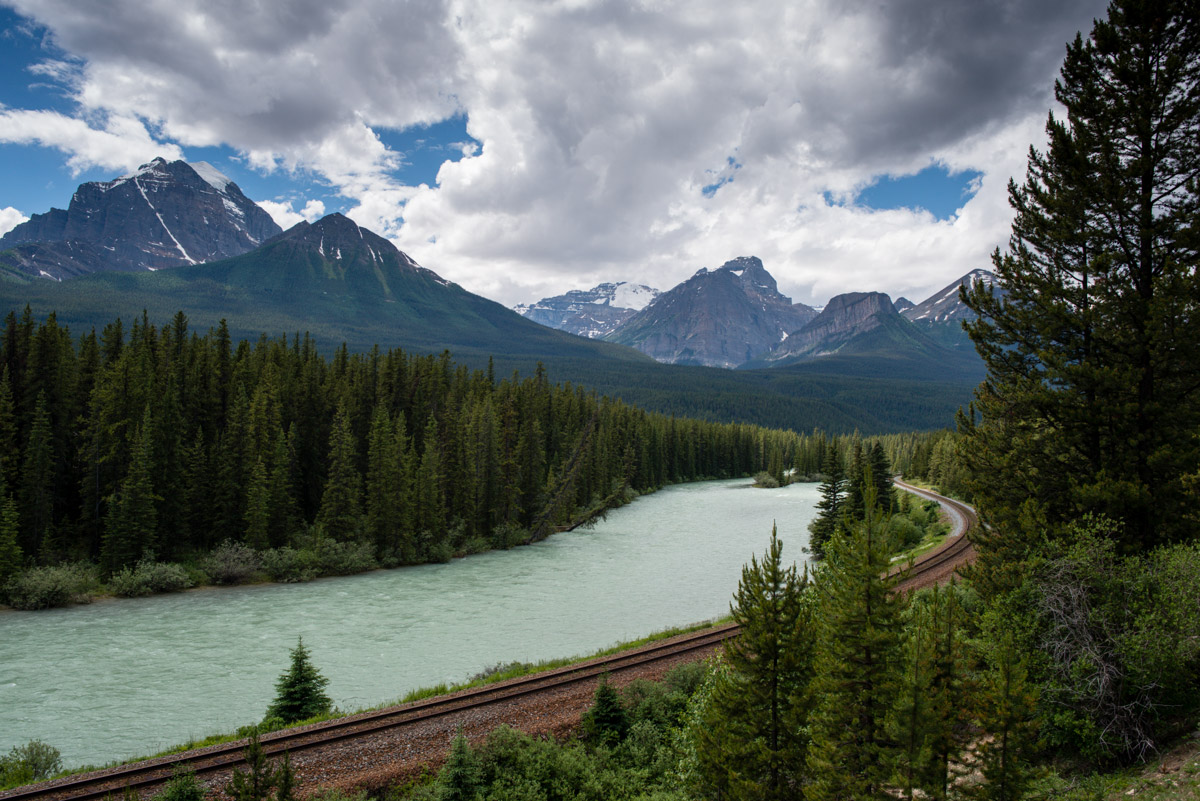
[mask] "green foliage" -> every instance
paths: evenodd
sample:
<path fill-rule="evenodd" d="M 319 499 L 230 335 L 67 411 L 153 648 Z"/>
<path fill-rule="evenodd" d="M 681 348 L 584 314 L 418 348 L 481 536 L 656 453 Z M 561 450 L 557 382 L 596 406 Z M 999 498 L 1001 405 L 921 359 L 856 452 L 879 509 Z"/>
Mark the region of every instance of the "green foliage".
<path fill-rule="evenodd" d="M 838 798 L 878 798 L 891 781 L 898 745 L 888 724 L 899 690 L 896 668 L 901 662 L 901 613 L 905 599 L 890 592 L 898 579 L 887 574 L 894 544 L 881 510 L 875 502 L 873 485 L 868 484 L 864 493 L 865 519 L 830 541 L 827 556 L 815 578 L 820 604 L 814 615 L 819 624 L 815 682 L 811 691 L 816 702 L 812 717 L 812 740 L 808 753 L 808 769 L 813 780 L 805 787 L 805 797 L 813 801 Z"/>
<path fill-rule="evenodd" d="M 31 568 L 12 577 L 3 589 L 7 602 L 16 609 L 33 610 L 64 606 L 77 603 L 88 603 L 100 586 L 98 573 L 94 566 L 84 563 L 70 563 L 61 565 Z"/>
<path fill-rule="evenodd" d="M 214 549 L 202 562 L 202 568 L 212 582 L 221 585 L 234 585 L 244 583 L 253 579 L 261 568 L 261 559 L 258 553 L 248 546 L 231 540 L 226 540 Z"/>
<path fill-rule="evenodd" d="M 592 706 L 583 714 L 582 727 L 586 736 L 594 741 L 611 745 L 619 743 L 625 736 L 630 726 L 629 716 L 616 690 L 609 685 L 607 675 L 602 675 L 594 693 Z"/>
<path fill-rule="evenodd" d="M 116 595 L 122 597 L 137 597 L 160 593 L 178 592 L 193 586 L 192 580 L 185 569 L 178 564 L 164 563 L 143 559 L 131 568 L 127 567 L 113 574 L 108 581 L 108 588 Z"/>
<path fill-rule="evenodd" d="M 479 797 L 481 787 L 480 772 L 475 756 L 460 727 L 454 739 L 449 757 L 439 776 L 439 801 L 472 801 Z"/>
<path fill-rule="evenodd" d="M 809 550 L 817 560 L 824 558 L 825 548 L 827 544 L 837 530 L 843 516 L 843 505 L 846 482 L 842 456 L 836 441 L 828 448 L 821 469 L 825 477 L 820 488 L 821 499 L 817 503 L 818 514 L 811 522 L 809 527 L 810 535 Z"/>
<path fill-rule="evenodd" d="M 62 770 L 61 755 L 57 749 L 39 740 L 32 740 L 24 745 L 13 747 L 7 755 L 0 757 L 0 791 L 48 779 Z"/>
<path fill-rule="evenodd" d="M 725 787 L 731 798 L 779 799 L 792 797 L 805 778 L 808 714 L 811 707 L 809 684 L 812 674 L 813 607 L 806 595 L 807 575 L 798 576 L 794 565 L 783 565 L 782 546 L 773 527 L 769 548 L 761 563 L 754 556 L 744 568 L 731 610 L 734 619 L 741 627 L 740 636 L 726 643 L 724 679 L 714 684 L 705 717 L 706 727 L 698 731 L 699 772 L 716 786 Z"/>
<path fill-rule="evenodd" d="M 1057 743 L 1098 762 L 1140 760 L 1158 751 L 1176 728 L 1200 707 L 1200 572 L 1200 547 L 1193 545 L 1168 546 L 1140 556 L 1120 556 L 1115 549 L 1118 536 L 1111 521 L 1088 518 L 1070 529 L 1071 544 L 1065 553 L 1038 566 L 1033 583 L 1039 631 L 1036 645 L 1043 656 L 1042 696 L 1049 713 L 1051 734 Z"/>
<path fill-rule="evenodd" d="M 164 788 L 153 796 L 154 801 L 204 801 L 206 795 L 204 786 L 201 784 L 192 770 L 177 767 L 173 776 L 167 783 Z"/>
<path fill-rule="evenodd" d="M 298 639 L 297 647 L 291 651 L 291 664 L 289 670 L 280 676 L 276 683 L 276 696 L 266 713 L 266 718 L 277 718 L 288 724 L 317 716 L 331 711 L 332 702 L 324 690 L 329 681 L 312 665 L 309 651 L 303 645 L 302 639 Z"/>
<path fill-rule="evenodd" d="M 254 730 L 250 734 L 247 746 L 242 753 L 248 769 L 234 768 L 229 781 L 225 788 L 225 793 L 234 801 L 294 801 L 294 774 L 288 754 L 274 764 L 269 761 L 259 739 L 258 731 Z"/>
<path fill-rule="evenodd" d="M 1009 634 L 1001 634 L 998 638 L 985 640 L 982 644 L 987 666 L 982 678 L 978 701 L 980 724 L 988 736 L 979 740 L 975 753 L 983 775 L 983 782 L 968 786 L 970 797 L 984 801 L 1018 801 L 1024 797 L 1037 772 L 1034 761 L 1037 744 L 1036 689 L 1029 680 L 1026 659 Z"/>
<path fill-rule="evenodd" d="M 1091 511 L 1121 522 L 1121 548 L 1129 552 L 1196 537 L 1184 478 L 1200 467 L 1200 398 L 1195 391 L 1195 366 L 1200 360 L 1200 285 L 1197 281 L 1200 190 L 1194 166 L 1200 158 L 1200 29 L 1191 3 L 1116 0 L 1086 39 L 1079 35 L 1069 46 L 1055 93 L 1067 116 L 1048 118 L 1046 152 L 1031 151 L 1025 183 L 1009 185 L 1015 217 L 1008 250 L 993 257 L 1000 293 L 978 285 L 962 297 L 980 317 L 967 328 L 988 368 L 988 379 L 978 390 L 973 414 L 960 421 L 970 488 L 993 532 L 979 538 L 976 580 L 988 595 L 1012 590 L 1026 571 L 1022 567 L 1046 536 L 1061 538 L 1069 522 Z"/>

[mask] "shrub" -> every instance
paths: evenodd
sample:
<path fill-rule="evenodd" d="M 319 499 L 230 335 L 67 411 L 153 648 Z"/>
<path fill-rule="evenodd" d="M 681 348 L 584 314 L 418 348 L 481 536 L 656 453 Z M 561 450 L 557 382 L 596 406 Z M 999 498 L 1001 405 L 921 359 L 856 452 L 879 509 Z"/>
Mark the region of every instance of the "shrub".
<path fill-rule="evenodd" d="M 248 546 L 225 539 L 208 557 L 203 560 L 202 567 L 212 582 L 221 585 L 234 585 L 244 583 L 252 579 L 259 570 L 261 561 L 257 552 Z"/>
<path fill-rule="evenodd" d="M 530 536 L 529 532 L 514 522 L 506 522 L 493 529 L 491 537 L 492 547 L 496 549 L 508 549 L 527 542 Z"/>
<path fill-rule="evenodd" d="M 4 593 L 10 605 L 18 609 L 32 610 L 63 606 L 74 603 L 88 603 L 99 585 L 98 574 L 95 567 L 87 563 L 69 563 L 64 565 L 31 568 L 12 578 L 4 587 Z"/>
<path fill-rule="evenodd" d="M 322 539 L 315 546 L 312 558 L 320 575 L 348 575 L 363 572 L 377 567 L 371 546 L 367 543 L 339 542 L 328 539 Z"/>
<path fill-rule="evenodd" d="M 142 560 L 133 568 L 126 568 L 114 574 L 109 581 L 109 588 L 116 595 L 123 597 L 137 597 L 160 593 L 177 592 L 193 586 L 193 582 L 187 571 L 178 564 L 157 562 L 149 560 Z"/>
<path fill-rule="evenodd" d="M 22 746 L 14 747 L 7 756 L 0 757 L 0 790 L 7 789 L 47 779 L 62 770 L 61 755 L 57 749 L 39 740 L 33 740 Z"/>
<path fill-rule="evenodd" d="M 153 796 L 154 801 L 205 801 L 205 788 L 198 780 L 194 772 L 185 768 L 177 768 L 174 775 L 165 786 L 163 790 Z"/>
<path fill-rule="evenodd" d="M 264 570 L 273 581 L 286 583 L 303 582 L 308 581 L 316 577 L 316 570 L 312 552 L 308 550 L 299 550 L 285 546 L 269 550 L 262 554 L 262 565 Z"/>
<path fill-rule="evenodd" d="M 760 488 L 779 488 L 780 484 L 776 478 L 768 472 L 763 471 L 756 474 L 754 480 L 754 486 Z"/>

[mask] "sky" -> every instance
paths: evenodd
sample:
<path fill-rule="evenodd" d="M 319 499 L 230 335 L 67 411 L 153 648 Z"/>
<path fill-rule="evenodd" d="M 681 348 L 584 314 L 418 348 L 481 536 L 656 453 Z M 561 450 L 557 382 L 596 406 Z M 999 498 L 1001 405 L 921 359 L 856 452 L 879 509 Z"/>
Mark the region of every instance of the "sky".
<path fill-rule="evenodd" d="M 511 306 L 608 281 L 631 281 L 665 289 L 738 256 L 756 255 L 793 301 L 820 304 L 841 292 L 874 290 L 919 301 L 973 269 L 987 266 L 1009 235 L 1008 180 L 1022 180 L 1030 146 L 1040 148 L 1066 44 L 1106 11 L 1100 0 L 750 0 L 256 0 L 0 0 L 0 233 L 53 206 L 65 208 L 79 182 L 112 179 L 158 156 L 211 162 L 285 227 L 337 211 L 389 239 L 424 266 L 472 291 Z"/>

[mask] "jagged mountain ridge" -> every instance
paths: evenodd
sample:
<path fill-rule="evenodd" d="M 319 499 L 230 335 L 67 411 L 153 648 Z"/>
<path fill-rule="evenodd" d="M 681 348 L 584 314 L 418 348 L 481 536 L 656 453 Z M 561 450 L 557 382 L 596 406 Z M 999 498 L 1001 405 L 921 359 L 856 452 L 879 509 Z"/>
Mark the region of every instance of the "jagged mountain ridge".
<path fill-rule="evenodd" d="M 110 181 L 82 183 L 73 194 L 68 210 L 53 208 L 13 228 L 0 239 L 4 264 L 28 275 L 59 280 L 102 270 L 136 271 L 161 269 L 208 262 L 248 252 L 282 231 L 269 215 L 241 192 L 239 186 L 207 163 L 168 162 L 158 157 L 132 173 Z"/>
<path fill-rule="evenodd" d="M 974 353 L 974 346 L 960 324 L 965 320 L 973 320 L 975 315 L 959 298 L 959 287 L 979 281 L 999 292 L 1003 291 L 997 284 L 995 274 L 985 269 L 975 269 L 941 289 L 919 304 L 902 311 L 903 316 L 930 337 L 946 348 L 963 353 Z"/>
<path fill-rule="evenodd" d="M 495 302 L 469 292 L 421 266 L 386 239 L 360 227 L 342 214 L 333 214 L 313 223 L 302 222 L 247 253 L 221 260 L 157 271 L 100 271 L 56 283 L 13 271 L 0 272 L 0 304 L 16 310 L 28 303 L 37 316 L 55 312 L 58 322 L 79 331 L 100 330 L 117 315 L 129 319 L 145 310 L 151 321 L 166 322 L 180 309 L 201 329 L 226 320 L 232 335 L 243 338 L 308 332 L 320 348 L 334 349 L 343 343 L 356 350 L 399 347 L 415 352 L 436 353 L 449 348 L 459 358 L 483 358 L 499 353 L 527 369 L 543 357 L 626 364 L 651 360 L 631 349 L 581 338 L 538 325 Z"/>
<path fill-rule="evenodd" d="M 661 291 L 645 285 L 617 282 L 601 284 L 589 290 L 572 290 L 562 295 L 545 298 L 532 304 L 522 304 L 514 307 L 514 311 L 537 323 L 589 338 L 600 338 L 610 333 L 638 312 L 654 302 Z"/>
<path fill-rule="evenodd" d="M 885 316 L 899 315 L 887 294 L 876 292 L 856 292 L 834 296 L 819 314 L 800 329 L 791 333 L 764 358 L 769 363 L 790 360 L 810 359 L 833 354 L 849 345 L 856 337 L 870 332 L 883 325 Z"/>
<path fill-rule="evenodd" d="M 816 311 L 803 304 L 793 304 L 790 298 L 779 293 L 776 282 L 756 256 L 734 258 L 715 270 L 701 269 L 685 282 L 658 296 L 654 303 L 636 314 L 605 338 L 610 341 L 632 346 L 661 362 L 732 368 L 769 353 L 788 332 L 797 329 L 817 315 Z"/>

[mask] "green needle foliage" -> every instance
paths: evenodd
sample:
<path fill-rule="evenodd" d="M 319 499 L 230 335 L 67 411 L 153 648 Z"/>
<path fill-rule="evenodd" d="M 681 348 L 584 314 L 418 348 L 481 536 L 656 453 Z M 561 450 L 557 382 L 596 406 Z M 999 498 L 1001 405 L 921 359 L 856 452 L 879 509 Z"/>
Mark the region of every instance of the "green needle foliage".
<path fill-rule="evenodd" d="M 811 703 L 808 690 L 812 674 L 813 610 L 806 588 L 808 574 L 798 575 L 794 565 L 783 565 L 782 545 L 773 526 L 769 549 L 760 563 L 754 556 L 744 570 L 731 610 L 734 620 L 742 627 L 740 636 L 728 642 L 724 655 L 726 680 L 716 683 L 706 712 L 708 724 L 700 734 L 701 770 L 716 787 L 727 787 L 730 799 L 776 799 L 795 798 L 806 778 L 805 762 L 808 743 L 806 724 Z"/>
<path fill-rule="evenodd" d="M 901 618 L 903 599 L 891 592 L 898 579 L 887 575 L 893 539 L 882 510 L 877 505 L 873 483 L 867 480 L 864 492 L 865 519 L 830 540 L 826 558 L 815 582 L 821 602 L 815 616 L 820 623 L 813 696 L 817 701 L 812 714 L 812 740 L 808 752 L 808 770 L 812 779 L 805 789 L 805 797 L 812 801 L 852 798 L 881 798 L 890 785 L 899 747 L 888 724 L 899 693 L 897 667 L 902 661 Z"/>
<path fill-rule="evenodd" d="M 249 770 L 235 768 L 225 789 L 226 794 L 234 801 L 266 801 L 273 797 L 273 801 L 295 801 L 294 786 L 294 772 L 291 765 L 289 754 L 285 753 L 282 760 L 274 765 L 268 760 L 256 730 L 251 733 L 246 749 L 242 751 Z"/>
<path fill-rule="evenodd" d="M 330 711 L 332 704 L 324 689 L 329 682 L 311 663 L 309 651 L 303 646 L 302 638 L 298 638 L 298 644 L 291 652 L 291 667 L 276 681 L 276 698 L 267 710 L 266 719 L 275 718 L 287 723 L 305 720 Z"/>
<path fill-rule="evenodd" d="M 983 420 L 960 419 L 973 494 L 994 533 L 981 535 L 979 579 L 985 594 L 1008 591 L 1016 582 L 1007 567 L 1028 561 L 1048 526 L 1052 534 L 1089 511 L 1123 522 L 1119 541 L 1126 552 L 1196 537 L 1189 513 L 1196 503 L 1184 480 L 1200 466 L 1200 398 L 1195 369 L 1200 360 L 1200 179 L 1200 26 L 1192 0 L 1116 0 L 1088 36 L 1071 42 L 1055 89 L 1066 115 L 1048 117 L 1048 150 L 1031 150 L 1025 183 L 1009 185 L 1015 216 L 1008 251 L 993 258 L 1001 294 L 979 285 L 961 295 L 980 318 L 966 326 L 989 371 L 974 405 Z"/>

